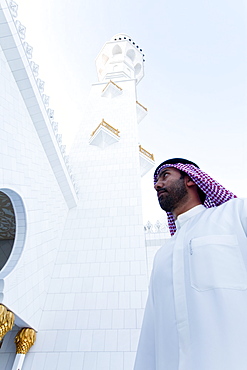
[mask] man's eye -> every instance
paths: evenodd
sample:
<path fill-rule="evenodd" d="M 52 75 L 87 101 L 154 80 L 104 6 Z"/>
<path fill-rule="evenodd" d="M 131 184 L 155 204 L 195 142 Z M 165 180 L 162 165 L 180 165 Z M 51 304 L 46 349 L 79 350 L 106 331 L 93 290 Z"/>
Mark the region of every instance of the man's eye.
<path fill-rule="evenodd" d="M 166 177 L 167 173 L 162 173 L 159 177 L 159 179 L 164 179 Z"/>

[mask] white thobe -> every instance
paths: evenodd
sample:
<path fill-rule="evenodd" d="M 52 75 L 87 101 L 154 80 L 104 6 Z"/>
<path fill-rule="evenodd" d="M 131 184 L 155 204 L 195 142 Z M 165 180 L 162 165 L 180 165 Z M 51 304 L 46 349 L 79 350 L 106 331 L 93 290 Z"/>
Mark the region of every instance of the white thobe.
<path fill-rule="evenodd" d="M 247 238 L 247 200 L 237 198 L 229 201 L 218 207 L 207 209 L 203 205 L 199 205 L 179 216 L 176 222 L 178 231 L 156 254 L 150 283 L 149 294 L 145 311 L 134 370 L 247 370 Z"/>

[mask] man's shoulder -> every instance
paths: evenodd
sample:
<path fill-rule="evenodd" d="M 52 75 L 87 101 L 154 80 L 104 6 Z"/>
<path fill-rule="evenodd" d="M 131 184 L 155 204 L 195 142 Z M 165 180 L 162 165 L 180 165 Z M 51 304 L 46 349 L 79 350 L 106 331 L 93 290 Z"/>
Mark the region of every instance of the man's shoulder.
<path fill-rule="evenodd" d="M 229 218 L 229 216 L 236 217 L 237 215 L 242 216 L 247 216 L 247 198 L 234 198 L 218 206 L 210 208 L 207 208 L 202 217 L 202 219 L 207 219 L 212 217 L 210 216 L 218 217 L 219 221 L 224 216 Z"/>
<path fill-rule="evenodd" d="M 214 209 L 223 209 L 229 208 L 234 209 L 238 209 L 240 210 L 244 208 L 247 209 L 247 198 L 233 198 L 217 207 L 214 207 Z"/>

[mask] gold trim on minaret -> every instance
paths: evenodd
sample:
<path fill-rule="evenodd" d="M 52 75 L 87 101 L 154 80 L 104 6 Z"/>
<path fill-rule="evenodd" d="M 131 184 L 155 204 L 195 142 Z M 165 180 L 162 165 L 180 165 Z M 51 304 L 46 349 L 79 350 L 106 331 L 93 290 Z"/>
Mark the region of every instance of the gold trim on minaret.
<path fill-rule="evenodd" d="M 22 328 L 17 334 L 15 338 L 16 348 L 16 353 L 19 354 L 27 354 L 27 353 L 34 343 L 36 339 L 36 333 L 34 329 L 30 328 Z"/>
<path fill-rule="evenodd" d="M 137 101 L 135 102 L 145 110 L 147 111 L 147 108 L 145 107 Z"/>
<path fill-rule="evenodd" d="M 110 82 L 112 84 L 122 91 L 122 88 L 120 87 L 115 83 L 111 80 L 107 83 L 107 84 L 102 91 L 102 94 L 104 92 L 106 88 L 110 85 Z"/>
<path fill-rule="evenodd" d="M 144 148 L 143 149 L 141 145 L 139 145 L 139 151 L 150 159 L 154 161 L 154 155 L 150 153 L 146 150 Z"/>
<path fill-rule="evenodd" d="M 8 311 L 6 307 L 4 305 L 0 304 L 0 341 L 2 341 L 6 333 L 10 331 L 13 328 L 15 316 L 14 315 L 11 311 Z"/>
<path fill-rule="evenodd" d="M 116 129 L 110 125 L 102 119 L 101 123 L 98 125 L 96 129 L 92 132 L 91 136 L 93 136 L 100 127 L 101 126 L 105 127 L 106 128 L 113 133 L 118 136 L 119 136 L 120 131 L 117 129 Z"/>

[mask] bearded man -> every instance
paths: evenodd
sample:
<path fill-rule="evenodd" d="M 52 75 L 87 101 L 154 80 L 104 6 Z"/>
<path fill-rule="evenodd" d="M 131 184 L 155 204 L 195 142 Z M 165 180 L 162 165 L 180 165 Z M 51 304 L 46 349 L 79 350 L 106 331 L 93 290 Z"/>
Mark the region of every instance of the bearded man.
<path fill-rule="evenodd" d="M 161 163 L 154 172 L 154 185 L 161 208 L 167 212 L 169 228 L 172 236 L 156 254 L 150 283 L 149 294 L 145 311 L 134 370 L 247 370 L 247 349 L 246 345 L 247 327 L 247 246 L 246 238 L 247 230 L 247 200 L 239 199 L 205 173 L 193 162 L 178 157 Z"/>

